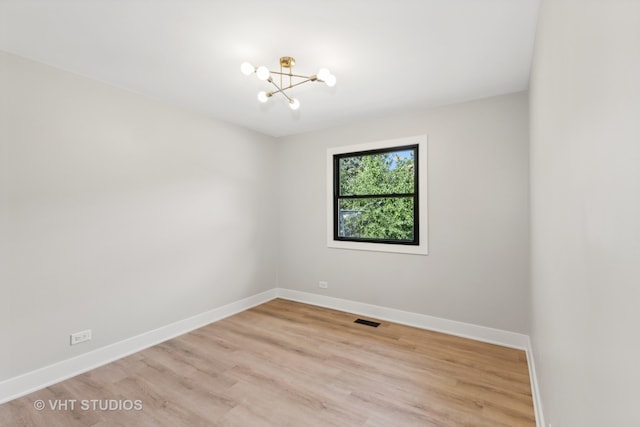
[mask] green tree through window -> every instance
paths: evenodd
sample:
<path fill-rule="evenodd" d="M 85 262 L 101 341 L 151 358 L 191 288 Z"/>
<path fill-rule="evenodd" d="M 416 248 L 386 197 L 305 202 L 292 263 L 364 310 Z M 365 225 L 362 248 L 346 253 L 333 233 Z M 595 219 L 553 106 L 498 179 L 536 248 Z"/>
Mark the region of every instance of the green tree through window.
<path fill-rule="evenodd" d="M 339 240 L 408 244 L 419 245 L 418 210 L 418 145 L 400 147 L 334 155 L 334 239 Z"/>

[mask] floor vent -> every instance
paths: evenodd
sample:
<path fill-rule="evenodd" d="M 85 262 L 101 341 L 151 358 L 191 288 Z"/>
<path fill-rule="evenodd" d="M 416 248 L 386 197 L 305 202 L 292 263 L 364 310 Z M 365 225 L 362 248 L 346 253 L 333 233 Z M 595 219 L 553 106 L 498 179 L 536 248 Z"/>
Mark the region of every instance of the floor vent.
<path fill-rule="evenodd" d="M 362 319 L 358 319 L 353 322 L 373 327 L 377 327 L 381 324 L 379 322 L 375 322 Z"/>

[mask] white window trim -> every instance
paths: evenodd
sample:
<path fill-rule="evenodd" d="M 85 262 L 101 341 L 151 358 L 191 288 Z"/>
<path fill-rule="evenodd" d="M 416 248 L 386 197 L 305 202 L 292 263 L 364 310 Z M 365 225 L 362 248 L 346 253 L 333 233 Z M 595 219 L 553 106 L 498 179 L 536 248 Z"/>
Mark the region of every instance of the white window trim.
<path fill-rule="evenodd" d="M 347 146 L 335 147 L 327 149 L 327 247 L 332 248 L 397 253 L 424 255 L 428 254 L 427 171 L 427 135 L 416 136 Z M 339 154 L 404 146 L 418 144 L 418 153 L 419 211 L 420 241 L 419 245 L 413 245 L 378 243 L 343 241 L 336 241 L 333 237 L 333 156 Z"/>

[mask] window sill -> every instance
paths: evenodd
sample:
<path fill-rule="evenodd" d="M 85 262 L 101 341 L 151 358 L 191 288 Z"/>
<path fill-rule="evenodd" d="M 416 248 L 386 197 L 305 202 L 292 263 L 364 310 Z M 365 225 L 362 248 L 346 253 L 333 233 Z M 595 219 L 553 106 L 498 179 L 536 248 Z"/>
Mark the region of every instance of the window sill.
<path fill-rule="evenodd" d="M 380 252 L 419 255 L 428 255 L 427 244 L 412 245 L 378 243 L 343 241 L 337 241 L 332 239 L 327 241 L 327 245 L 329 248 L 342 249 Z"/>

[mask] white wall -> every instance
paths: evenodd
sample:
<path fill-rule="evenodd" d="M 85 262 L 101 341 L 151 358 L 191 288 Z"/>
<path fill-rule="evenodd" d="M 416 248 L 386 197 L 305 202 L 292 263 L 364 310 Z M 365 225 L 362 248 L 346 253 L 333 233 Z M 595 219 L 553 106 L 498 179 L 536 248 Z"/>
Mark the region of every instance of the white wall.
<path fill-rule="evenodd" d="M 627 0 L 542 0 L 531 85 L 532 279 L 532 336 L 539 381 L 541 386 L 546 420 L 555 427 L 640 426 L 640 337 L 640 32 L 640 2 Z"/>
<path fill-rule="evenodd" d="M 0 96 L 0 340 L 8 334 L 8 330 L 13 327 L 7 316 L 5 319 L 5 313 L 9 313 L 11 309 L 11 295 L 8 290 L 8 234 L 9 230 L 8 215 L 9 177 L 8 170 L 9 166 L 8 153 L 8 113 L 10 108 L 10 104 L 5 96 Z M 8 73 L 7 64 L 0 56 L 0 93 L 5 93 L 6 89 L 5 77 Z M 0 348 L 0 364 L 6 364 L 8 361 L 8 352 L 3 345 Z M 0 374 L 0 382 L 4 376 Z"/>
<path fill-rule="evenodd" d="M 209 120 L 116 88 L 0 52 L 0 243 L 0 256 L 9 269 L 0 269 L 0 381 L 14 376 L 159 327 L 276 287 L 276 206 L 274 202 L 275 152 L 273 139 L 223 123 Z M 70 348 L 69 333 L 91 328 L 94 340 Z"/>
<path fill-rule="evenodd" d="M 517 332 L 528 333 L 529 264 L 528 215 L 528 100 L 526 92 L 356 124 L 331 130 L 284 138 L 279 143 L 280 256 L 278 273 L 279 287 L 315 293 Z M 326 148 L 410 136 L 428 133 L 429 256 L 369 252 L 326 248 Z M 318 280 L 329 281 L 329 288 L 325 291 L 318 288 Z"/>

